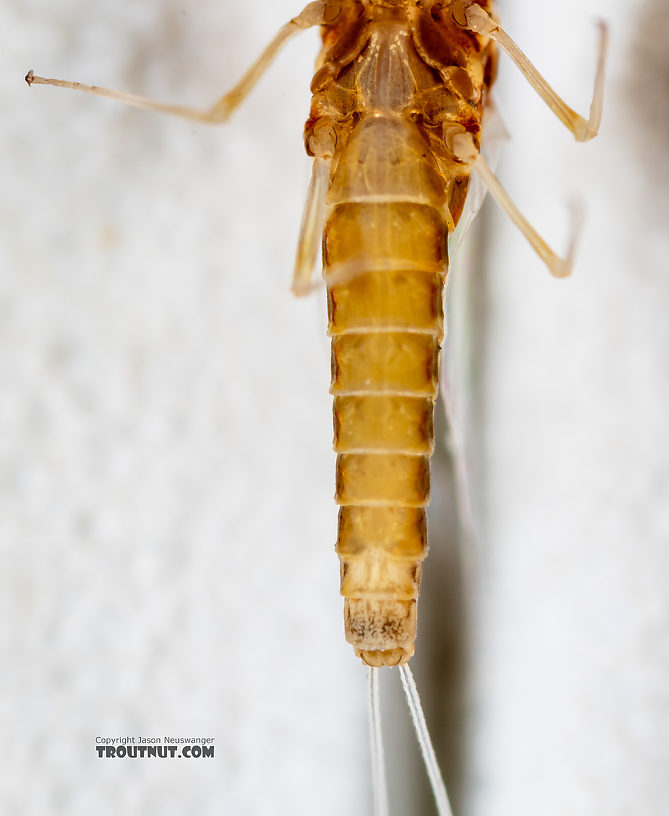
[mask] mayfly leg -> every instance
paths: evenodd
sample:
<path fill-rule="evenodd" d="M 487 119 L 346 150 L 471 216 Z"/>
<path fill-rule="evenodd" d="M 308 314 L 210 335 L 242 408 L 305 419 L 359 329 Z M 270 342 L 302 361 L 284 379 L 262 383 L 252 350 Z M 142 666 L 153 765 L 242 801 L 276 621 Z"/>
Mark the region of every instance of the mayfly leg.
<path fill-rule="evenodd" d="M 573 134 L 577 141 L 588 141 L 597 135 L 602 117 L 606 55 L 608 38 L 608 29 L 603 22 L 599 22 L 599 38 L 597 66 L 589 115 L 587 120 L 574 111 L 554 90 L 518 46 L 500 25 L 480 6 L 471 0 L 456 0 L 453 7 L 454 17 L 458 23 L 481 35 L 489 37 L 497 42 L 515 63 L 532 86 L 560 120 Z"/>
<path fill-rule="evenodd" d="M 330 181 L 330 172 L 336 144 L 336 133 L 325 117 L 314 129 L 309 139 L 307 147 L 309 153 L 314 157 L 311 180 L 304 208 L 293 275 L 292 290 L 296 296 L 302 296 L 311 292 L 313 287 L 312 276 L 325 223 L 326 202 Z"/>
<path fill-rule="evenodd" d="M 529 82 L 578 141 L 586 141 L 596 136 L 601 122 L 607 42 L 607 27 L 601 22 L 597 67 L 589 118 L 585 119 L 571 109 L 552 88 L 510 37 L 492 18 L 485 10 L 471 0 L 456 0 L 453 7 L 454 17 L 459 24 L 477 33 L 491 38 L 500 44 L 518 66 Z M 450 125 L 445 130 L 444 136 L 448 147 L 459 159 L 472 167 L 492 196 L 519 229 L 548 268 L 554 277 L 565 277 L 571 274 L 574 253 L 580 219 L 574 215 L 568 249 L 564 258 L 557 255 L 529 223 L 506 192 L 477 148 L 471 135 L 462 126 Z"/>
<path fill-rule="evenodd" d="M 307 5 L 302 12 L 284 25 L 235 86 L 207 109 L 202 109 L 160 102 L 143 96 L 82 83 L 36 76 L 32 70 L 24 77 L 29 86 L 41 84 L 70 89 L 108 98 L 133 106 L 210 124 L 224 124 L 246 98 L 263 74 L 269 67 L 285 42 L 296 34 L 307 29 L 333 22 L 341 12 L 341 4 L 335 0 L 316 0 Z M 296 295 L 303 295 L 311 291 L 312 285 L 311 281 L 323 225 L 331 161 L 334 149 L 334 134 L 327 128 L 322 128 L 313 135 L 311 149 L 315 158 L 312 173 L 312 178 L 305 206 L 294 271 L 292 289 Z"/>
<path fill-rule="evenodd" d="M 562 257 L 556 254 L 526 219 L 504 189 L 484 158 L 477 149 L 470 133 L 460 126 L 451 126 L 446 129 L 445 136 L 446 144 L 456 157 L 470 166 L 476 171 L 491 195 L 520 230 L 554 277 L 560 278 L 569 276 L 571 272 L 580 219 L 574 219 L 566 255 Z"/>
<path fill-rule="evenodd" d="M 40 84 L 66 88 L 112 99 L 134 106 L 193 120 L 214 124 L 224 123 L 248 95 L 257 82 L 273 61 L 283 44 L 293 36 L 301 31 L 330 22 L 335 18 L 340 6 L 330 0 L 316 0 L 307 5 L 302 12 L 284 25 L 237 84 L 208 109 L 202 109 L 160 102 L 143 96 L 114 90 L 98 86 L 91 86 L 81 83 L 36 76 L 32 70 L 26 75 L 25 79 L 29 86 Z"/>

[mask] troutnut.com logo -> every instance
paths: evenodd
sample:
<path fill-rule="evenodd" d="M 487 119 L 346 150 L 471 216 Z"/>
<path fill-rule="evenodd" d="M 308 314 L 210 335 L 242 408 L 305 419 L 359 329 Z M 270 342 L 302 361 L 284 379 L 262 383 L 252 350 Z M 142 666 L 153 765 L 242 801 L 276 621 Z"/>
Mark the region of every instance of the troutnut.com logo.
<path fill-rule="evenodd" d="M 95 739 L 96 744 L 95 749 L 99 758 L 114 758 L 119 759 L 132 758 L 160 758 L 164 759 L 179 758 L 214 758 L 214 737 L 136 737 L 132 736 L 120 737 L 103 737 L 99 736 Z"/>

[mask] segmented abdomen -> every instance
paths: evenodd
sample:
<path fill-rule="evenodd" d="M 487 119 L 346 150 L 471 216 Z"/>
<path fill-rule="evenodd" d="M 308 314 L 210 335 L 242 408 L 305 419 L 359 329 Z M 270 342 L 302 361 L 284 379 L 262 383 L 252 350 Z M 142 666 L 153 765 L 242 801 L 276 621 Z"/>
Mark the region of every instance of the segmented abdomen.
<path fill-rule="evenodd" d="M 332 388 L 334 399 L 334 444 L 337 456 L 336 499 L 340 505 L 337 550 L 341 564 L 341 591 L 345 598 L 346 638 L 369 665 L 393 665 L 406 662 L 413 654 L 416 625 L 416 607 L 422 562 L 427 553 L 425 508 L 429 500 L 429 461 L 433 448 L 433 412 L 438 390 L 439 355 L 443 334 L 443 287 L 447 260 L 445 248 L 447 229 L 442 213 L 444 183 L 434 171 L 427 151 L 417 152 L 421 136 L 409 122 L 375 119 L 376 125 L 363 121 L 351 135 L 331 188 L 329 214 L 324 235 L 324 264 L 328 296 L 329 332 L 332 337 Z M 352 188 L 347 171 L 352 162 L 363 181 Z M 370 156 L 371 139 L 376 147 Z"/>

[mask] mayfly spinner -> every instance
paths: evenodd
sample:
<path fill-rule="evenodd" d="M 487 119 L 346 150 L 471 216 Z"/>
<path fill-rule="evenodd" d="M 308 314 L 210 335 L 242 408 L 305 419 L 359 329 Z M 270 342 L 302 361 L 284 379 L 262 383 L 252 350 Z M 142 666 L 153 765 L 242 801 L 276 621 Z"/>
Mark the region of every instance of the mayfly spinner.
<path fill-rule="evenodd" d="M 583 119 L 563 102 L 494 19 L 490 0 L 316 0 L 284 26 L 239 83 L 207 111 L 177 106 L 103 88 L 27 75 L 26 82 L 77 89 L 147 108 L 210 123 L 224 123 L 244 99 L 289 37 L 312 26 L 321 26 L 323 46 L 311 85 L 313 99 L 304 135 L 307 152 L 314 160 L 294 271 L 293 291 L 299 295 L 309 292 L 320 240 L 328 299 L 328 330 L 332 340 L 332 385 L 336 463 L 336 500 L 340 506 L 337 544 L 345 609 L 345 636 L 365 663 L 373 667 L 405 664 L 414 652 L 417 606 L 422 563 L 427 553 L 426 506 L 429 500 L 429 463 L 434 443 L 433 417 L 444 328 L 443 294 L 448 262 L 448 239 L 462 215 L 472 169 L 526 237 L 554 276 L 563 277 L 570 273 L 572 249 L 564 259 L 554 254 L 508 198 L 480 152 L 481 125 L 495 72 L 497 44 L 505 50 L 543 99 L 579 142 L 595 137 L 601 120 L 606 32 L 601 26 L 598 64 L 589 120 Z"/>

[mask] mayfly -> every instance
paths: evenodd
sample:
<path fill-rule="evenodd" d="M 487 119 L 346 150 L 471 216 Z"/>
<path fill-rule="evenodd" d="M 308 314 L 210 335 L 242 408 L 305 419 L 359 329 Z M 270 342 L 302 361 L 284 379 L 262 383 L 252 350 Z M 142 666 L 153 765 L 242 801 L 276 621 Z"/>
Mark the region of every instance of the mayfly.
<path fill-rule="evenodd" d="M 319 25 L 324 42 L 311 84 L 312 104 L 303 139 L 314 164 L 300 234 L 292 288 L 297 296 L 311 291 L 313 271 L 321 243 L 331 345 L 336 491 L 339 514 L 337 544 L 345 609 L 345 636 L 363 662 L 372 667 L 404 665 L 414 652 L 421 568 L 427 552 L 426 506 L 429 500 L 429 464 L 434 444 L 433 418 L 444 329 L 443 295 L 448 263 L 448 240 L 462 216 L 472 171 L 516 224 L 555 277 L 570 274 L 574 241 L 564 259 L 554 253 L 523 217 L 499 183 L 480 151 L 481 128 L 495 74 L 498 45 L 507 53 L 556 115 L 580 142 L 597 135 L 602 109 L 606 31 L 601 25 L 598 63 L 589 119 L 581 118 L 555 93 L 497 21 L 487 0 L 314 0 L 282 28 L 237 85 L 207 110 L 156 102 L 143 97 L 78 83 L 26 75 L 27 84 L 46 84 L 75 89 L 207 123 L 224 123 L 243 101 L 286 41 L 299 32 Z"/>

